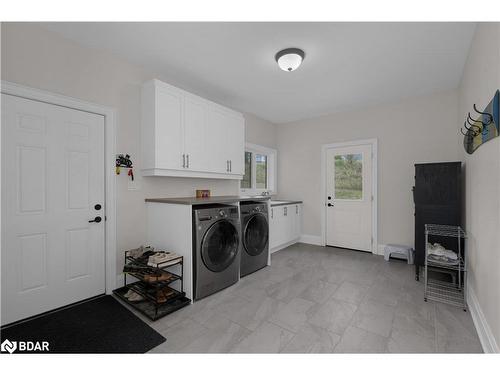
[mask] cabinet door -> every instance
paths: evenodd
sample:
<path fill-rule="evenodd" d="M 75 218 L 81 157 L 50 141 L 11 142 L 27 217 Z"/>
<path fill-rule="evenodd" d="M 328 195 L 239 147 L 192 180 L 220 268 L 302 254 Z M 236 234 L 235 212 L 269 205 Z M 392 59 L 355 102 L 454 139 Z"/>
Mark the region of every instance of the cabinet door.
<path fill-rule="evenodd" d="M 229 173 L 229 169 L 228 146 L 227 141 L 228 137 L 227 133 L 228 125 L 228 117 L 224 111 L 215 106 L 210 106 L 209 113 L 209 120 L 206 138 L 207 151 L 209 167 L 210 171 L 216 173 Z"/>
<path fill-rule="evenodd" d="M 290 242 L 294 239 L 295 225 L 295 206 L 291 205 L 286 205 L 288 206 L 284 206 L 284 243 Z"/>
<path fill-rule="evenodd" d="M 228 146 L 228 158 L 230 161 L 230 174 L 244 174 L 244 154 L 245 150 L 244 131 L 244 118 L 237 116 L 233 116 L 232 114 L 228 116 L 228 120 L 227 125 L 228 125 L 227 134 L 228 138 L 227 142 Z"/>
<path fill-rule="evenodd" d="M 293 214 L 293 226 L 294 224 L 293 231 L 294 235 L 293 239 L 296 239 L 300 237 L 301 233 L 301 204 L 297 204 L 292 206 Z"/>
<path fill-rule="evenodd" d="M 196 171 L 209 171 L 209 158 L 207 157 L 206 142 L 206 137 L 208 117 L 208 103 L 200 98 L 190 96 L 186 96 L 184 102 L 184 152 L 186 159 L 185 169 Z"/>
<path fill-rule="evenodd" d="M 184 169 L 182 161 L 183 147 L 183 97 L 181 92 L 162 87 L 156 87 L 155 110 L 156 117 L 155 122 L 155 132 L 156 168 L 173 169 Z"/>
<path fill-rule="evenodd" d="M 278 229 L 277 211 L 277 207 L 271 207 L 270 211 L 269 220 L 269 248 L 272 249 L 278 245 Z"/>

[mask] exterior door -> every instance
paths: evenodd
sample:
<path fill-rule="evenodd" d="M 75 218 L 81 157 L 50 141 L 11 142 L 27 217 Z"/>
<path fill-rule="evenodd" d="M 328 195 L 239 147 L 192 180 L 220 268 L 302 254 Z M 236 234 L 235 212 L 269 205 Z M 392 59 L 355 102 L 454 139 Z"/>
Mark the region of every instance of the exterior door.
<path fill-rule="evenodd" d="M 326 245 L 368 251 L 372 252 L 372 213 L 373 205 L 372 182 L 372 145 L 361 145 L 329 148 L 326 152 L 326 209 Z"/>
<path fill-rule="evenodd" d="M 101 294 L 105 292 L 105 281 L 104 128 L 104 117 L 94 114 L 8 95 L 2 94 L 2 242 L 1 261 L 2 325 L 6 324 Z"/>

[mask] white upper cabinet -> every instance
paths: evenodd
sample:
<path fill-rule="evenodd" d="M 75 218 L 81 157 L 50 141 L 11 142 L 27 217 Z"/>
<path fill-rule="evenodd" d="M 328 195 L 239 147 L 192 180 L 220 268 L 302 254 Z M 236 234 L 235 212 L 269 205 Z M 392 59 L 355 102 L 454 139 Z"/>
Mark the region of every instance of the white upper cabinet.
<path fill-rule="evenodd" d="M 148 176 L 166 176 L 241 179 L 244 173 L 244 117 L 239 113 L 157 80 L 153 80 L 143 84 L 142 99 L 142 131 L 143 175 Z"/>
<path fill-rule="evenodd" d="M 184 149 L 185 167 L 190 170 L 197 171 L 206 172 L 210 171 L 207 155 L 206 139 L 208 124 L 208 110 L 209 106 L 207 102 L 199 98 L 192 96 L 186 96 L 184 99 Z"/>

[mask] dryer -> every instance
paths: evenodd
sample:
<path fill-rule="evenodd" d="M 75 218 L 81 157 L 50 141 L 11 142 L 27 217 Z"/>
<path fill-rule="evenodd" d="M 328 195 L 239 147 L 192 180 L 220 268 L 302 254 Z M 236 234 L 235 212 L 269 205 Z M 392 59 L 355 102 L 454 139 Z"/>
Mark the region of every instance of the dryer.
<path fill-rule="evenodd" d="M 268 264 L 269 250 L 269 233 L 268 210 L 268 202 L 246 201 L 248 202 L 240 202 L 241 220 L 241 227 L 242 245 L 240 267 L 240 276 L 242 277 L 254 272 L 264 267 Z"/>
<path fill-rule="evenodd" d="M 234 206 L 218 204 L 193 206 L 193 253 L 194 299 L 198 300 L 223 289 L 237 282 L 239 278 L 241 235 L 240 237 L 240 220 L 238 207 Z"/>

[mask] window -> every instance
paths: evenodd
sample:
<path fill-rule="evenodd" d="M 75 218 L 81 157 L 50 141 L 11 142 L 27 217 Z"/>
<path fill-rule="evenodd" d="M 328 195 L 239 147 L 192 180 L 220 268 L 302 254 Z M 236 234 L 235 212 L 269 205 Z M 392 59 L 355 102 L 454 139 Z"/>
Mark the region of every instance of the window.
<path fill-rule="evenodd" d="M 335 199 L 345 199 L 358 200 L 362 199 L 362 154 L 348 154 L 344 155 L 335 155 Z"/>
<path fill-rule="evenodd" d="M 277 150 L 272 149 L 257 145 L 247 143 L 245 153 L 245 175 L 244 175 L 240 185 L 241 191 L 247 194 L 260 194 L 265 191 L 269 191 L 271 193 L 276 193 L 276 160 Z"/>

